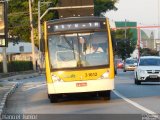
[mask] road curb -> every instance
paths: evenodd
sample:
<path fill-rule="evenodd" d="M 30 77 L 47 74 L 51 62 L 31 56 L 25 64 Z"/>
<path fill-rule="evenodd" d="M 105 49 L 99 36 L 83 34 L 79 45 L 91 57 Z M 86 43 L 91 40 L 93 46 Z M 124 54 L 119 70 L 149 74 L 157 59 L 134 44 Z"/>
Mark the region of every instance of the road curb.
<path fill-rule="evenodd" d="M 0 103 L 0 117 L 4 112 L 5 108 L 7 101 L 7 100 L 11 94 L 12 95 L 15 91 L 17 87 L 18 88 L 22 83 L 23 82 L 18 82 L 13 85 L 11 87 L 8 91 L 9 92 L 6 92 L 2 99 L 2 101 Z M 37 77 L 41 74 L 39 73 L 37 73 L 37 74 L 25 77 L 20 78 L 6 79 L 6 80 L 10 82 L 10 81 L 14 81 L 18 80 L 18 81 L 23 79 L 27 79 Z M 0 119 L 1 120 L 1 116 Z"/>
<path fill-rule="evenodd" d="M 16 83 L 13 85 L 12 86 L 9 90 L 10 91 L 6 92 L 2 99 L 2 101 L 0 103 L 0 117 L 4 112 L 4 111 L 7 100 L 8 97 L 15 92 L 16 88 L 21 84 L 18 83 Z"/>

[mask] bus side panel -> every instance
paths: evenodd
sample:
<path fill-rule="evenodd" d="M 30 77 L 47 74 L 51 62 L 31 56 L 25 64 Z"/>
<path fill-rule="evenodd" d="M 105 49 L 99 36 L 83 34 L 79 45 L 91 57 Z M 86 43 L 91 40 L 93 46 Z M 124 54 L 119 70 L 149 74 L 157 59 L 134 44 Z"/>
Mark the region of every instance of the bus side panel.
<path fill-rule="evenodd" d="M 44 23 L 44 29 L 45 27 L 44 31 L 45 30 L 44 34 L 45 38 L 44 37 L 45 41 L 45 60 L 46 74 L 46 81 L 48 88 L 48 94 L 52 94 L 50 93 L 54 94 L 55 92 L 54 86 L 52 85 L 53 86 L 48 86 L 48 84 L 53 84 L 53 81 L 51 75 L 50 67 L 49 58 L 48 44 L 47 40 L 48 42 L 47 38 L 48 40 L 47 33 L 47 22 Z"/>
<path fill-rule="evenodd" d="M 108 17 L 106 20 L 108 33 L 109 45 L 110 51 L 109 49 L 110 58 L 109 56 L 110 60 L 110 77 L 109 75 L 110 79 L 114 79 L 115 74 L 114 69 L 114 61 L 113 48 L 112 44 L 111 35 L 110 27 Z"/>
<path fill-rule="evenodd" d="M 49 55 L 48 51 L 49 53 L 48 48 L 47 35 L 47 23 L 45 22 L 44 26 L 45 30 L 44 34 L 45 38 L 45 59 L 46 73 L 46 79 L 47 83 L 53 83 L 52 79 L 51 78 L 50 64 L 49 61 Z"/>

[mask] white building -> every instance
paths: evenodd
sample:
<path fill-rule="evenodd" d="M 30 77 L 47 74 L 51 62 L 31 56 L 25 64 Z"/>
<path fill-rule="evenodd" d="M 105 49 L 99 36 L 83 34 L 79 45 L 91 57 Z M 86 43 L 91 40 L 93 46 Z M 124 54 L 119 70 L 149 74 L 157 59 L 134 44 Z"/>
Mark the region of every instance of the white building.
<path fill-rule="evenodd" d="M 31 43 L 27 42 L 20 42 L 17 44 L 12 43 L 14 42 L 9 42 L 8 45 L 7 49 L 6 47 L 6 52 L 8 60 L 9 61 L 31 61 L 32 59 L 32 47 Z M 35 47 L 35 56 L 37 60 L 38 58 L 38 50 L 36 46 Z M 0 47 L 0 60 L 1 62 L 3 58 L 2 55 L 2 47 Z"/>

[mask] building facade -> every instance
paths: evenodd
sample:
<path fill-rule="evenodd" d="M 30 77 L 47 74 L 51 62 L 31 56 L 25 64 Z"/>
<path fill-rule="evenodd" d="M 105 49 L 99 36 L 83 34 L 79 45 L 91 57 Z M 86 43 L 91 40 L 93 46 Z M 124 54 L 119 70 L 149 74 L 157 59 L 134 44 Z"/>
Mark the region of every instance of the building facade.
<path fill-rule="evenodd" d="M 8 45 L 7 49 L 6 47 L 7 60 L 10 61 L 32 61 L 32 47 L 31 43 L 27 42 L 20 42 L 17 44 L 16 42 L 16 44 L 12 42 L 9 42 Z M 35 47 L 35 57 L 37 61 L 39 58 L 38 54 L 38 50 L 36 46 Z M 3 51 L 1 47 L 0 50 L 0 61 L 4 60 L 3 59 L 2 51 Z"/>

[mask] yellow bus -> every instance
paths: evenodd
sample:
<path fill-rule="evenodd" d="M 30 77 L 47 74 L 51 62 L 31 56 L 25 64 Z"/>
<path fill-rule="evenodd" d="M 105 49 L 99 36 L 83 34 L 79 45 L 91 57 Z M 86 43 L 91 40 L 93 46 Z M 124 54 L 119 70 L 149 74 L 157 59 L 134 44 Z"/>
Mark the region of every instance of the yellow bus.
<path fill-rule="evenodd" d="M 85 17 L 67 18 L 50 21 L 45 22 L 45 30 L 44 34 L 45 38 L 45 55 L 46 73 L 46 77 L 48 92 L 48 96 L 51 102 L 57 102 L 60 97 L 64 94 L 81 93 L 94 93 L 106 99 L 110 99 L 110 93 L 114 88 L 114 61 L 112 43 L 110 30 L 109 23 L 107 18 L 97 17 Z"/>

